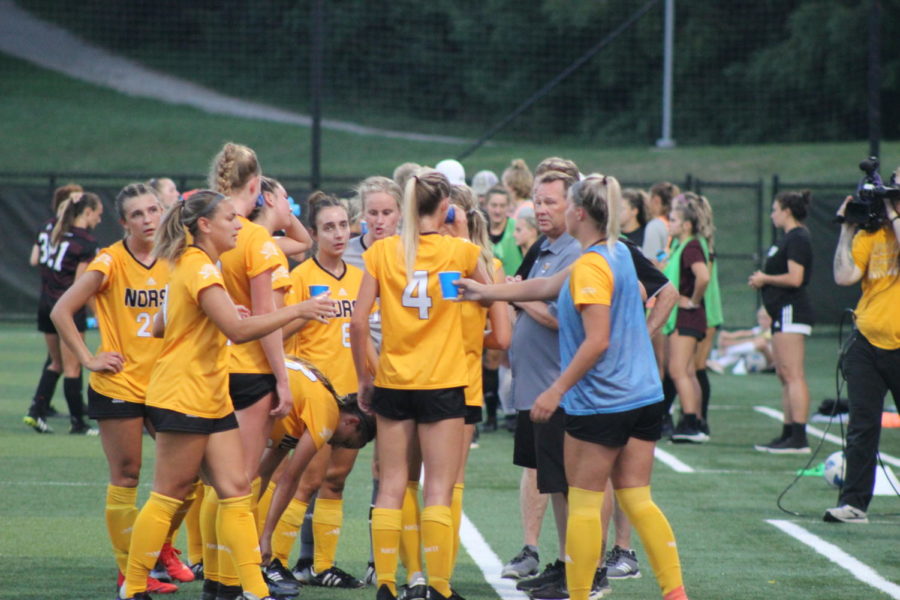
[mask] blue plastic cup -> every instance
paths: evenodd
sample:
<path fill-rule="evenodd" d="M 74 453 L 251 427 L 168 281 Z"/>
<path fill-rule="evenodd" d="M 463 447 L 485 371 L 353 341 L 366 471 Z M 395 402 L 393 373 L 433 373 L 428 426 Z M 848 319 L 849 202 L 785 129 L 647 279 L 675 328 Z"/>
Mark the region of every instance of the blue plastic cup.
<path fill-rule="evenodd" d="M 311 297 L 315 297 L 327 293 L 330 289 L 328 285 L 309 285 L 309 292 Z"/>
<path fill-rule="evenodd" d="M 459 298 L 460 290 L 457 286 L 452 283 L 455 281 L 461 279 L 461 272 L 456 271 L 439 272 L 439 279 L 441 287 L 441 291 L 443 299 L 450 299 L 454 300 Z"/>

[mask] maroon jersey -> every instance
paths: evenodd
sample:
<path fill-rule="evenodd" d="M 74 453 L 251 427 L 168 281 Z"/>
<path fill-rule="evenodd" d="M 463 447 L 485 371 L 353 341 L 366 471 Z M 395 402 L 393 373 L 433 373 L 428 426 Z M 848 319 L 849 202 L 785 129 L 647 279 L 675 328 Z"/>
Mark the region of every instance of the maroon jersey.
<path fill-rule="evenodd" d="M 39 231 L 36 243 L 39 249 L 39 262 L 41 277 L 41 289 L 40 304 L 46 306 L 52 306 L 73 283 L 78 265 L 89 262 L 96 256 L 98 243 L 86 228 L 72 227 L 62 237 L 57 245 L 51 244 L 51 233 L 56 219 L 51 219 Z"/>

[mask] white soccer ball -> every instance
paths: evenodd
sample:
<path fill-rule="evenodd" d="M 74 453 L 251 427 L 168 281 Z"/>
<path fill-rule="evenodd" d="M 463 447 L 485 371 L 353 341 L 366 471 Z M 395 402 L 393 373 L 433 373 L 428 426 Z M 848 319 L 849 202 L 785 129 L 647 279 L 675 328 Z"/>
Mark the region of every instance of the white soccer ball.
<path fill-rule="evenodd" d="M 833 487 L 840 488 L 844 483 L 846 467 L 843 452 L 841 451 L 836 451 L 829 456 L 825 461 L 824 476 L 825 480 Z"/>
<path fill-rule="evenodd" d="M 767 366 L 767 361 L 765 356 L 759 352 L 754 352 L 747 354 L 744 358 L 745 366 L 748 373 L 757 373 L 763 371 Z"/>

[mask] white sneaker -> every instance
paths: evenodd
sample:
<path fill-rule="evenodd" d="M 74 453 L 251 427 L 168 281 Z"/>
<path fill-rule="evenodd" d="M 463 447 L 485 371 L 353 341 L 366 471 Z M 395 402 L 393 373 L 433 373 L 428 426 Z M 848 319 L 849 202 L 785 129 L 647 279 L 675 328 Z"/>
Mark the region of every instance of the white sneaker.
<path fill-rule="evenodd" d="M 869 523 L 866 512 L 847 504 L 838 507 L 827 509 L 823 517 L 823 521 L 830 522 L 857 523 Z"/>

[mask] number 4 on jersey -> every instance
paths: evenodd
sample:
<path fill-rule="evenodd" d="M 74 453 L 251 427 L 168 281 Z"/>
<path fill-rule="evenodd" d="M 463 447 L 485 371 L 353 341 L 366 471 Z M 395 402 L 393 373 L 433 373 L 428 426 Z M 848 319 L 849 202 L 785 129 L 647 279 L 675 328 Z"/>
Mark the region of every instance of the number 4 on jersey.
<path fill-rule="evenodd" d="M 401 302 L 404 307 L 417 308 L 419 319 L 429 319 L 429 310 L 433 303 L 432 299 L 427 295 L 428 272 L 424 270 L 414 271 L 412 278 L 404 289 Z"/>

